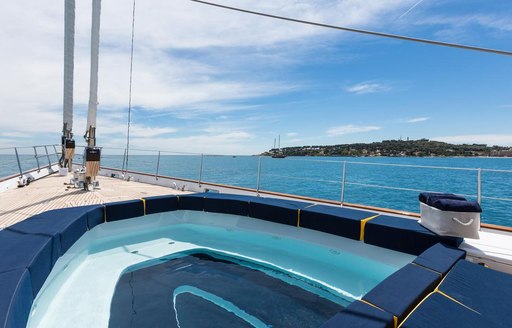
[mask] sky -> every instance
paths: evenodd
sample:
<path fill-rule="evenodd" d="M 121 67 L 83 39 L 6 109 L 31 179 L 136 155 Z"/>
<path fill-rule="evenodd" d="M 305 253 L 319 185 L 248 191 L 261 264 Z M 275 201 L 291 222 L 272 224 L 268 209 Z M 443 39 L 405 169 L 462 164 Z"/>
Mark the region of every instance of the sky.
<path fill-rule="evenodd" d="M 455 143 L 484 143 L 490 145 L 512 146 L 512 57 L 387 39 L 304 25 L 230 11 L 183 0 L 154 0 L 136 2 L 130 148 L 193 153 L 226 154 L 257 154 L 272 148 L 274 140 L 280 135 L 282 147 L 380 141 L 389 139 L 424 138 Z M 64 1 L 17 0 L 0 3 L 0 73 L 0 148 L 59 143 L 62 129 Z M 257 1 L 213 0 L 217 3 L 315 22 L 512 51 L 512 2 L 499 0 L 291 0 Z M 112 150 L 125 148 L 128 110 L 132 1 L 110 0 L 102 2 L 97 133 L 98 145 Z M 84 144 L 89 87 L 91 0 L 76 3 L 74 111 L 73 131 L 78 144 Z"/>

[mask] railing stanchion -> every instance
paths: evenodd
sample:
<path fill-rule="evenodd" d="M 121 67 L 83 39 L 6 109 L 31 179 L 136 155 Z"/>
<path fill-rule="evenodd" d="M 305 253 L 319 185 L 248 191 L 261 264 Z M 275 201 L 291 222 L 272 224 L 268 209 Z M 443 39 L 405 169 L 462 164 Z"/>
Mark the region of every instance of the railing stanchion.
<path fill-rule="evenodd" d="M 23 172 L 20 161 L 17 149 L 15 146 L 14 148 L 17 160 L 18 167 L 20 172 L 20 179 L 24 178 L 23 177 Z"/>
<path fill-rule="evenodd" d="M 346 161 L 343 161 L 342 181 L 341 197 L 341 201 L 340 206 L 343 206 L 345 194 L 345 189 L 346 171 Z"/>
<path fill-rule="evenodd" d="M 48 166 L 49 164 L 48 169 L 49 170 L 51 170 L 51 162 L 47 148 L 47 146 L 44 146 L 46 154 L 48 161 Z"/>
<path fill-rule="evenodd" d="M 201 187 L 202 172 L 203 166 L 203 157 L 204 157 L 202 153 L 200 159 L 199 175 L 198 186 Z"/>
<path fill-rule="evenodd" d="M 123 160 L 122 166 L 121 175 L 124 176 L 125 168 L 126 155 L 126 151 L 127 151 L 125 147 L 124 151 Z"/>
<path fill-rule="evenodd" d="M 56 148 L 56 145 L 52 145 L 54 150 L 55 155 L 57 159 L 57 162 L 60 162 L 60 160 L 58 152 Z"/>
<path fill-rule="evenodd" d="M 158 152 L 157 165 L 156 170 L 155 179 L 158 180 L 159 167 L 160 161 L 160 157 L 161 153 L 159 150 Z"/>
<path fill-rule="evenodd" d="M 480 205 L 481 204 L 482 192 L 482 172 L 481 168 L 478 168 L 477 173 L 477 201 Z"/>
<path fill-rule="evenodd" d="M 40 171 L 40 165 L 38 156 L 36 146 L 33 146 L 35 157 L 37 165 L 38 171 L 39 173 Z"/>
<path fill-rule="evenodd" d="M 257 181 L 256 192 L 257 196 L 259 196 L 260 184 L 261 168 L 261 156 L 259 156 L 258 160 L 258 164 Z"/>

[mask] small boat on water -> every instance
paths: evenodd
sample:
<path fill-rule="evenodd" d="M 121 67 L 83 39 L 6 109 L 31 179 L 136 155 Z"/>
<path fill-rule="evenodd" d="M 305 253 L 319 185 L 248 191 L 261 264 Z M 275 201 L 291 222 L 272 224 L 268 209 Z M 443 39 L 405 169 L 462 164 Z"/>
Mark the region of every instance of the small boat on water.
<path fill-rule="evenodd" d="M 273 158 L 286 158 L 286 155 L 283 154 L 280 144 L 280 134 L 278 137 L 278 142 L 277 147 L 276 149 L 275 138 L 274 141 L 274 145 L 273 152 L 271 156 Z"/>

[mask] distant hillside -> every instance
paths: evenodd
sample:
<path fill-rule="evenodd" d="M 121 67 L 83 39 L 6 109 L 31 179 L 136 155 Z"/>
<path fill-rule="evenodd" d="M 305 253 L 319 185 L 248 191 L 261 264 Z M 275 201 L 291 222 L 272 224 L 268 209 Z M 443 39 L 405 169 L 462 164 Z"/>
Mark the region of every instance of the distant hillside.
<path fill-rule="evenodd" d="M 468 157 L 483 156 L 512 157 L 512 148 L 496 146 L 489 147 L 484 144 L 469 144 L 458 145 L 424 139 L 418 140 L 385 140 L 381 142 L 365 143 L 345 144 L 322 146 L 310 146 L 288 147 L 280 149 L 285 156 L 390 156 L 395 157 L 412 156 L 416 157 L 435 156 L 461 156 Z M 278 152 L 278 149 L 271 149 L 261 155 L 269 156 Z"/>

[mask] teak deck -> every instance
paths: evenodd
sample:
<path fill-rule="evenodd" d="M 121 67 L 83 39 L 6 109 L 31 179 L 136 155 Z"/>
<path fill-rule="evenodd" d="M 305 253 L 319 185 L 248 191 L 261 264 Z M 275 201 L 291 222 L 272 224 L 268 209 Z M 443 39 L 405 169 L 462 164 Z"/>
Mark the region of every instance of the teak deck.
<path fill-rule="evenodd" d="M 101 176 L 97 177 L 101 188 L 93 191 L 86 191 L 76 188 L 69 184 L 71 175 L 65 176 L 51 175 L 41 179 L 37 180 L 22 188 L 14 189 L 0 193 L 0 229 L 4 228 L 23 220 L 31 216 L 53 209 L 85 205 L 99 204 L 117 201 L 128 200 L 152 196 L 184 193 L 170 188 L 160 186 L 128 181 Z"/>

